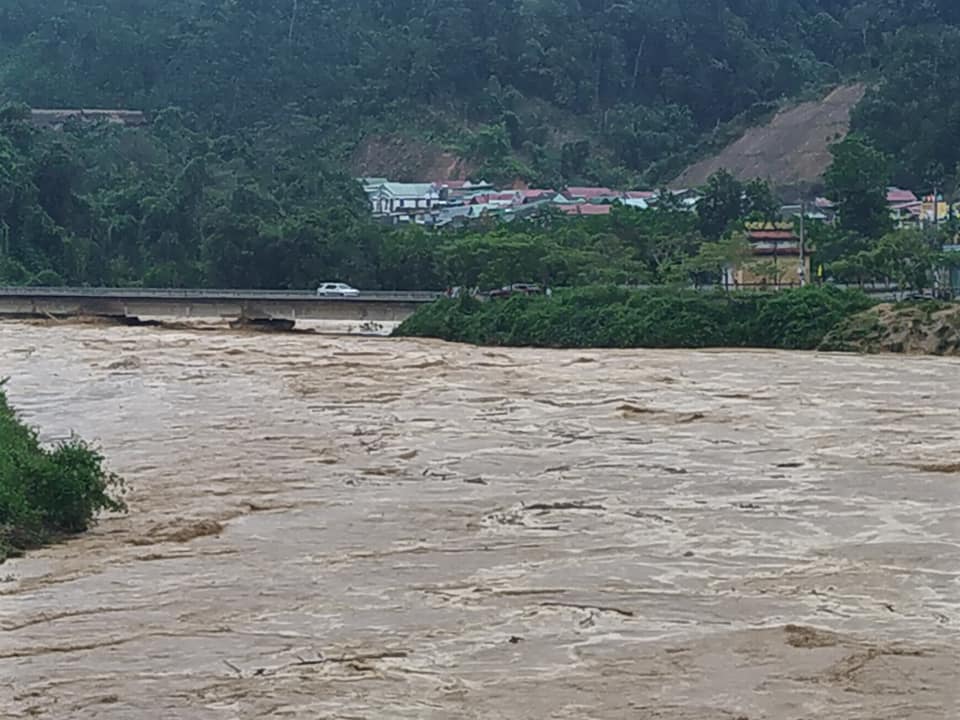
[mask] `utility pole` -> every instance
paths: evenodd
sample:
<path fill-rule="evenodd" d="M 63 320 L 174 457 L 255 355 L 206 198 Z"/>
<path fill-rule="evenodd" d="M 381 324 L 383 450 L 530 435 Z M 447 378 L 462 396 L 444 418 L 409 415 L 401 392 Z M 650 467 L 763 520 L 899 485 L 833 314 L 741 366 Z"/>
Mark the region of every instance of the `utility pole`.
<path fill-rule="evenodd" d="M 805 199 L 801 199 L 800 228 L 799 253 L 799 270 L 798 274 L 801 288 L 805 285 L 805 225 L 806 203 Z"/>

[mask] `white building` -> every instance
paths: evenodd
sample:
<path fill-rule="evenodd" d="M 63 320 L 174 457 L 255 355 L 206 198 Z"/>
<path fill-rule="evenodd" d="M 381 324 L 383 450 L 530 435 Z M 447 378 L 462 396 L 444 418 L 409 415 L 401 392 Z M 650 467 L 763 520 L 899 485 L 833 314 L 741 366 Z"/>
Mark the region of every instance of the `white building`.
<path fill-rule="evenodd" d="M 441 188 L 432 183 L 409 183 L 384 182 L 377 184 L 364 184 L 374 215 L 415 214 L 419 212 L 425 212 L 435 207 L 441 203 Z"/>

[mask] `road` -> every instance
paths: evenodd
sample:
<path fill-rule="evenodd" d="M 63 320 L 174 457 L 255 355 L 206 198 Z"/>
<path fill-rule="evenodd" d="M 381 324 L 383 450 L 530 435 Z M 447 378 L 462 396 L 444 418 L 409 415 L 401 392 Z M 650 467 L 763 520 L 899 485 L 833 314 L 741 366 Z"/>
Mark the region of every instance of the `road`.
<path fill-rule="evenodd" d="M 70 316 L 81 315 L 133 317 L 147 316 L 212 317 L 290 322 L 300 319 L 379 321 L 402 321 L 423 304 L 432 302 L 445 295 L 439 291 L 362 291 L 356 296 L 319 296 L 312 290 L 175 289 L 65 287 L 0 287 L 0 316 Z M 907 292 L 890 285 L 867 287 L 835 285 L 840 288 L 862 290 L 878 301 L 895 301 L 903 298 Z M 694 289 L 704 292 L 724 292 L 723 287 L 705 286 Z M 637 290 L 650 289 L 654 285 L 629 286 Z M 740 288 L 744 291 L 762 288 Z"/>
<path fill-rule="evenodd" d="M 423 303 L 433 301 L 444 294 L 438 291 L 361 291 L 358 295 L 349 297 L 333 296 L 318 296 L 314 290 L 254 290 L 232 289 L 162 289 L 140 288 L 64 287 L 33 287 L 9 286 L 0 288 L 0 297 L 79 298 L 111 298 L 201 300 L 257 301 L 262 300 L 287 301 L 304 301 L 407 302 Z"/>

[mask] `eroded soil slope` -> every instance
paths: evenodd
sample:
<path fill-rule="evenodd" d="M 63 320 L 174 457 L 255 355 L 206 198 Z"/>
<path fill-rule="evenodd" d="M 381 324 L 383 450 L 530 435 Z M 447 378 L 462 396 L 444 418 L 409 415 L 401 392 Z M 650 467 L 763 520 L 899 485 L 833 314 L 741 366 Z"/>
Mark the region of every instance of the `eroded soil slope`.
<path fill-rule="evenodd" d="M 822 348 L 828 350 L 874 353 L 897 353 L 960 356 L 960 304 L 944 305 L 931 303 L 911 306 L 898 306 L 890 304 L 882 304 L 857 315 L 844 322 L 827 336 L 822 343 Z"/>
<path fill-rule="evenodd" d="M 355 176 L 382 177 L 397 181 L 418 182 L 468 179 L 473 168 L 467 161 L 437 144 L 398 134 L 371 136 L 364 140 L 353 154 L 350 163 L 351 169 Z"/>
<path fill-rule="evenodd" d="M 849 129 L 851 111 L 863 97 L 866 87 L 860 83 L 837 88 L 820 101 L 807 102 L 779 112 L 768 124 L 750 129 L 739 139 L 718 154 L 693 165 L 671 184 L 676 187 L 695 187 L 703 184 L 709 176 L 721 169 L 726 169 L 742 180 L 758 178 L 768 180 L 776 187 L 785 189 L 813 187 L 817 185 L 831 161 L 829 145 L 846 135 Z"/>

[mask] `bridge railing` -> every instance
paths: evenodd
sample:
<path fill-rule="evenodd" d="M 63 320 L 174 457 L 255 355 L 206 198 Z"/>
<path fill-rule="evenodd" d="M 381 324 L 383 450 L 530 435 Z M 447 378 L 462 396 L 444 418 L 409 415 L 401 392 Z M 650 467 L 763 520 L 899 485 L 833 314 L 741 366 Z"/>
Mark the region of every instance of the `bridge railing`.
<path fill-rule="evenodd" d="M 211 300 L 255 301 L 259 300 L 316 301 L 430 302 L 442 297 L 444 293 L 433 291 L 361 291 L 355 296 L 317 295 L 316 291 L 304 290 L 188 289 L 68 287 L 46 287 L 0 286 L 0 297 L 101 298 Z M 836 287 L 858 289 L 875 296 L 897 298 L 908 291 L 891 284 L 853 285 L 835 284 Z M 716 284 L 694 288 L 706 292 L 728 290 L 776 290 L 775 286 L 745 285 L 725 288 Z M 956 297 L 960 292 L 960 288 L 950 288 L 949 296 Z M 632 289 L 647 289 L 650 285 L 626 286 Z M 791 286 L 784 284 L 778 289 L 786 289 Z"/>
<path fill-rule="evenodd" d="M 277 300 L 316 300 L 405 302 L 429 302 L 441 296 L 440 292 L 408 291 L 361 291 L 356 296 L 323 296 L 309 290 L 262 290 L 130 288 L 60 287 L 35 287 L 9 286 L 0 288 L 0 297 L 55 297 L 173 299 Z"/>

